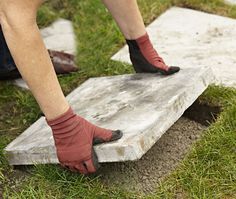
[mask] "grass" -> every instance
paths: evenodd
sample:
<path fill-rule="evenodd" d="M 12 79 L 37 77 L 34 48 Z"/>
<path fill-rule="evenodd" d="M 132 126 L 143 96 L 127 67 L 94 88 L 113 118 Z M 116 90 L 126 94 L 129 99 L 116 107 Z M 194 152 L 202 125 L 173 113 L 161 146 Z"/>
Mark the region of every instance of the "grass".
<path fill-rule="evenodd" d="M 224 109 L 219 118 L 204 134 L 201 140 L 194 147 L 176 171 L 163 182 L 156 194 L 161 198 L 171 198 L 180 190 L 187 194 L 189 198 L 236 198 L 236 145 L 235 141 L 236 137 L 236 91 L 234 90 L 217 87 L 210 87 L 203 95 L 200 99 L 203 100 L 207 99 L 215 103 L 223 105 Z"/>
<path fill-rule="evenodd" d="M 99 177 L 84 177 L 80 175 L 71 173 L 56 166 L 37 166 L 27 170 L 30 173 L 24 177 L 24 180 L 20 181 L 16 175 L 16 171 L 9 167 L 3 153 L 3 148 L 12 140 L 30 125 L 40 117 L 41 112 L 36 102 L 31 94 L 27 91 L 20 90 L 12 85 L 8 82 L 0 82 L 0 123 L 1 127 L 0 134 L 0 194 L 4 192 L 4 198 L 35 198 L 39 199 L 50 198 L 143 198 L 175 198 L 178 196 L 181 198 L 236 198 L 236 95 L 236 91 L 232 89 L 214 86 L 212 86 L 199 98 L 202 102 L 221 106 L 223 110 L 219 118 L 215 123 L 211 125 L 202 138 L 193 148 L 174 172 L 156 186 L 158 187 L 155 193 L 147 196 L 143 196 L 139 193 L 129 193 L 117 187 L 106 187 L 100 182 Z M 38 16 L 38 22 L 41 27 L 49 24 L 58 17 L 62 17 L 67 18 L 73 21 L 75 30 L 78 40 L 77 63 L 81 69 L 78 73 L 58 78 L 66 95 L 89 77 L 132 73 L 133 69 L 129 65 L 110 60 L 111 55 L 117 51 L 124 43 L 124 39 L 118 29 L 108 12 L 98 0 L 89 1 L 67 0 L 53 0 L 43 6 L 40 10 Z M 220 0 L 139 0 L 140 7 L 146 24 L 148 24 L 155 18 L 173 5 L 180 6 L 231 17 L 236 18 L 236 7 L 226 5 Z"/>

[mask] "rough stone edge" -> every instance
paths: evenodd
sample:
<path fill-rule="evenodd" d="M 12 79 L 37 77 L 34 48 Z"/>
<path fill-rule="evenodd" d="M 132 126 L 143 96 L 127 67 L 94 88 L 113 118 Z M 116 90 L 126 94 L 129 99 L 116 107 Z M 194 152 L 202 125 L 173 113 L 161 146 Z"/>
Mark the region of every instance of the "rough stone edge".
<path fill-rule="evenodd" d="M 160 138 L 164 134 L 182 115 L 187 108 L 192 105 L 192 104 L 207 88 L 212 82 L 215 78 L 212 69 L 209 67 L 201 67 L 201 73 L 196 77 L 197 81 L 193 81 L 192 85 L 190 85 L 185 89 L 183 89 L 181 95 L 176 98 L 171 104 L 175 104 L 188 96 L 186 92 L 191 92 L 196 89 L 196 94 L 188 97 L 190 97 L 185 104 L 179 104 L 185 107 L 180 110 L 178 106 L 178 112 L 172 120 L 168 122 L 163 125 L 162 129 L 159 128 L 158 121 L 154 124 L 150 131 L 149 129 L 133 139 L 133 143 L 129 145 L 129 149 L 132 149 L 132 156 L 130 156 L 130 150 L 124 150 L 123 158 L 118 161 L 132 161 L 140 159 Z M 109 157 L 112 151 L 113 154 L 117 152 L 113 149 L 108 148 L 105 144 L 100 150 L 100 145 L 96 149 L 100 162 L 114 162 L 117 160 L 110 158 L 109 160 L 105 159 L 105 155 L 102 157 L 99 155 L 103 149 L 103 154 L 105 154 L 105 149 L 107 148 L 109 149 Z M 165 119 L 169 116 L 173 116 L 173 113 L 175 110 L 167 112 L 169 113 L 162 116 L 164 122 L 168 120 Z M 158 131 L 158 133 L 152 133 Z M 194 85 L 198 85 L 197 87 Z M 115 157 L 117 156 L 110 156 Z"/>
<path fill-rule="evenodd" d="M 201 67 L 201 72 L 197 77 L 196 75 L 197 82 L 193 81 L 192 85 L 189 86 L 182 90 L 182 94 L 171 103 L 173 104 L 179 101 L 187 96 L 186 93 L 195 90 L 200 90 L 193 96 L 189 96 L 192 98 L 185 104 L 181 105 L 186 107 L 180 110 L 178 107 L 178 112 L 172 120 L 165 124 L 163 128 L 159 130 L 159 125 L 153 125 L 152 129 L 144 132 L 140 135 L 134 138 L 135 139 L 134 143 L 127 146 L 122 146 L 118 148 L 120 155 L 124 158 L 118 161 L 132 161 L 140 159 L 157 141 L 168 129 L 171 126 L 179 119 L 183 113 L 185 109 L 187 109 L 208 86 L 212 82 L 214 78 L 212 70 L 210 67 Z M 28 155 L 23 151 L 19 152 L 15 152 L 7 149 L 14 145 L 14 140 L 4 150 L 7 157 L 10 165 L 28 165 L 33 164 L 54 163 L 59 163 L 55 152 L 55 148 L 51 154 L 49 148 L 45 149 L 48 155 L 43 154 L 39 152 Z M 105 144 L 94 147 L 98 155 L 99 162 L 114 162 L 118 160 L 111 158 L 117 156 L 117 149 L 112 149 L 108 148 L 108 144 Z M 22 139 L 30 133 L 30 128 L 34 128 L 34 126 L 39 124 L 35 123 L 27 129 L 28 132 L 19 136 Z M 168 120 L 164 120 L 170 115 L 173 116 L 173 112 L 170 111 L 169 114 L 163 116 L 163 122 Z M 72 98 L 75 92 L 70 93 L 67 97 Z M 81 85 L 85 87 L 88 82 L 89 84 L 89 79 L 88 81 Z M 18 158 L 13 158 L 14 154 L 18 154 Z M 106 158 L 107 154 L 111 157 L 108 161 Z M 201 86 L 199 89 L 195 85 Z M 40 162 L 36 159 L 41 158 Z M 158 131 L 160 133 L 152 133 Z M 21 159 L 21 163 L 17 162 Z M 105 76 L 100 78 L 106 78 Z M 44 119 L 42 116 L 41 120 Z M 147 139 L 143 139 L 143 137 Z M 31 157 L 34 156 L 34 158 Z"/>

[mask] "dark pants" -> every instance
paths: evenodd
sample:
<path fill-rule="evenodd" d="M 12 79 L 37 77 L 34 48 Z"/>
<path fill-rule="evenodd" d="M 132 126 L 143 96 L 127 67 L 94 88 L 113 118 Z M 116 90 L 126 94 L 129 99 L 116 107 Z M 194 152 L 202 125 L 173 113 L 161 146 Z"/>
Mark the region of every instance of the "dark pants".
<path fill-rule="evenodd" d="M 6 41 L 3 34 L 1 26 L 0 27 L 0 79 L 3 79 L 8 78 L 8 77 L 17 73 L 18 75 L 18 71 L 15 64 L 8 47 L 6 43 Z"/>

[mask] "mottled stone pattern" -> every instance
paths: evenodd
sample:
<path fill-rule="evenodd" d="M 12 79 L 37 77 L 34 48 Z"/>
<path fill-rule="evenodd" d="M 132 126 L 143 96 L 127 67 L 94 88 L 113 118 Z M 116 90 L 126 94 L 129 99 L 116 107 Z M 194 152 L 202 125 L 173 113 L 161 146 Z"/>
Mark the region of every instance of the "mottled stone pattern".
<path fill-rule="evenodd" d="M 95 148 L 100 162 L 108 162 L 134 160 L 140 159 L 156 142 L 181 116 L 186 109 L 201 95 L 208 85 L 213 79 L 212 70 L 208 67 L 201 67 L 199 68 L 187 68 L 172 76 L 161 76 L 157 74 L 135 74 L 107 77 L 93 78 L 88 80 L 70 94 L 67 98 L 72 107 L 76 112 L 95 124 L 105 128 L 116 129 L 121 129 L 124 133 L 123 138 L 118 141 L 111 143 L 99 145 Z M 14 165 L 23 164 L 50 163 L 58 163 L 56 155 L 52 134 L 43 117 L 42 117 L 30 127 L 15 140 L 7 146 L 5 150 L 8 155 L 9 162 Z"/>
<path fill-rule="evenodd" d="M 174 7 L 164 13 L 151 24 L 147 28 L 147 30 L 155 47 L 159 53 L 169 65 L 177 65 L 183 68 L 193 67 L 211 66 L 216 77 L 215 82 L 216 84 L 220 84 L 231 87 L 236 87 L 236 20 L 229 18 L 205 13 L 188 9 Z M 112 57 L 112 59 L 130 63 L 127 45 L 125 47 Z"/>
<path fill-rule="evenodd" d="M 76 53 L 76 41 L 72 22 L 68 20 L 64 19 L 58 19 L 58 20 L 51 24 L 50 26 L 40 30 L 42 36 L 45 44 L 47 48 L 52 50 L 61 51 L 75 55 Z M 25 89 L 29 89 L 26 83 L 23 79 L 19 78 L 21 79 L 14 80 L 13 83 L 18 86 Z"/>

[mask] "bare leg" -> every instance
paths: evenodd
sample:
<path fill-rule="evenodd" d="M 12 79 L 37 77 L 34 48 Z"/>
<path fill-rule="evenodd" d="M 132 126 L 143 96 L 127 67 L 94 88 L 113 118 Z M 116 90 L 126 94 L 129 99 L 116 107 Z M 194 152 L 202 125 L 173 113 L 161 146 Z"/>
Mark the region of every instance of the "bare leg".
<path fill-rule="evenodd" d="M 117 1 L 111 0 L 102 0 L 111 13 L 113 17 L 117 23 L 123 34 L 126 39 L 135 39 L 145 34 L 146 32 L 144 23 L 138 7 L 137 2 L 136 0 L 115 0 Z"/>
<path fill-rule="evenodd" d="M 49 56 L 42 39 L 36 23 L 36 13 L 38 8 L 42 2 L 41 0 L 1 0 L 0 5 L 0 21 L 3 31 L 5 37 L 10 50 L 18 69 L 32 92 L 45 116 L 49 119 L 52 119 L 68 110 L 69 106 L 64 96 L 58 81 Z"/>

